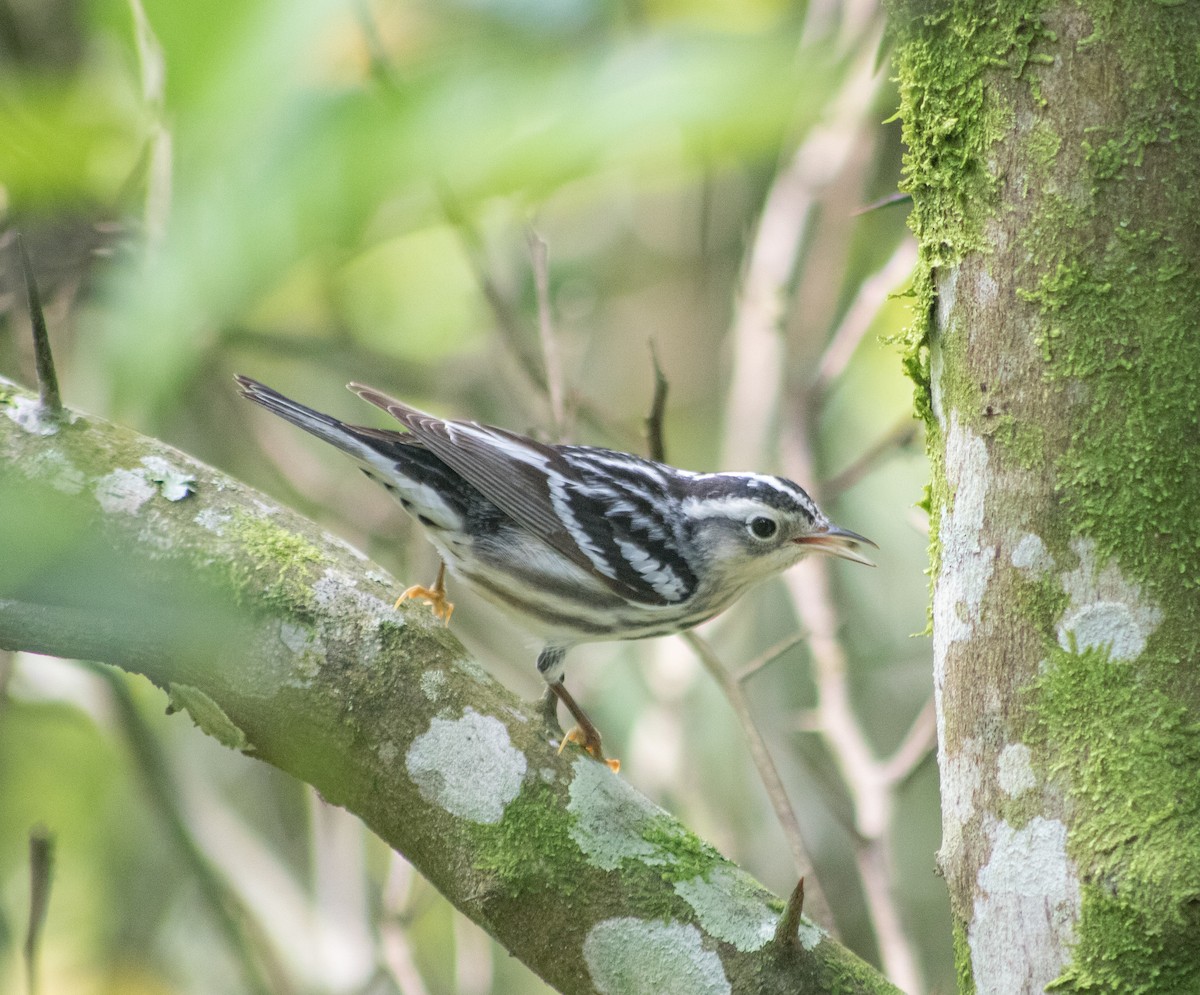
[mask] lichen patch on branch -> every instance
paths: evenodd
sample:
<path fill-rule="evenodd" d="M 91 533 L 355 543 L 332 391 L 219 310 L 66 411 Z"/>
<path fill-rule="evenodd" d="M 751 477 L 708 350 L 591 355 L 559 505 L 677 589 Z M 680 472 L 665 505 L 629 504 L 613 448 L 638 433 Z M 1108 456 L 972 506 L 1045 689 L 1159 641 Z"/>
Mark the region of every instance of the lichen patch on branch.
<path fill-rule="evenodd" d="M 694 926 L 670 922 L 650 921 L 632 917 L 619 917 L 601 921 L 591 929 L 584 943 L 584 956 L 593 985 L 603 995 L 729 995 L 732 989 L 718 954 L 703 947 L 701 933 Z"/>
<path fill-rule="evenodd" d="M 985 440 L 961 425 L 956 412 L 952 412 L 946 443 L 946 471 L 952 494 L 952 506 L 945 509 L 941 517 L 940 534 L 943 567 L 934 592 L 935 652 L 940 641 L 944 652 L 947 644 L 970 639 L 979 620 L 980 607 L 995 566 L 995 548 L 981 541 L 984 520 L 985 500 L 989 483 L 989 460 Z"/>
<path fill-rule="evenodd" d="M 1067 825 L 1038 816 L 1018 830 L 1006 822 L 991 820 L 985 828 L 991 847 L 991 859 L 979 870 L 974 912 L 968 931 L 977 995 L 1009 995 L 1013 992 L 1041 991 L 1063 971 L 1065 956 L 1075 939 L 1075 925 L 1080 915 L 1081 897 L 1077 870 L 1067 853 Z"/>
<path fill-rule="evenodd" d="M 97 500 L 104 512 L 111 514 L 116 513 L 136 514 L 145 503 L 155 495 L 157 488 L 147 477 L 143 470 L 119 468 L 98 479 L 95 485 L 94 492 Z"/>
<path fill-rule="evenodd" d="M 468 707 L 459 719 L 433 718 L 428 730 L 414 739 L 405 756 L 406 770 L 425 800 L 444 809 L 452 815 L 478 823 L 500 823 L 508 804 L 519 794 L 527 768 L 526 757 L 513 744 L 503 723 L 491 716 L 483 715 Z"/>
<path fill-rule="evenodd" d="M 1144 596 L 1141 587 L 1123 576 L 1117 563 L 1109 559 L 1102 566 L 1097 562 L 1095 541 L 1077 538 L 1072 541 L 1072 549 L 1079 557 L 1079 567 L 1062 575 L 1063 588 L 1071 600 L 1057 628 L 1059 646 L 1069 650 L 1106 649 L 1113 660 L 1132 660 L 1140 656 L 1149 637 L 1163 620 L 1162 611 Z"/>
<path fill-rule="evenodd" d="M 570 832 L 571 837 L 593 864 L 605 870 L 616 870 L 625 859 L 634 858 L 650 863 L 662 863 L 654 843 L 642 838 L 643 831 L 656 819 L 666 814 L 612 773 L 606 766 L 581 757 L 573 763 L 574 776 L 569 789 L 570 799 L 566 809 L 576 818 Z"/>
<path fill-rule="evenodd" d="M 716 867 L 706 874 L 675 883 L 674 889 L 695 911 L 701 924 L 710 935 L 729 943 L 744 952 L 759 950 L 771 941 L 780 915 L 767 904 L 762 888 L 737 868 L 729 865 Z M 807 950 L 819 942 L 823 934 L 817 926 L 804 922 L 799 932 L 800 942 Z"/>

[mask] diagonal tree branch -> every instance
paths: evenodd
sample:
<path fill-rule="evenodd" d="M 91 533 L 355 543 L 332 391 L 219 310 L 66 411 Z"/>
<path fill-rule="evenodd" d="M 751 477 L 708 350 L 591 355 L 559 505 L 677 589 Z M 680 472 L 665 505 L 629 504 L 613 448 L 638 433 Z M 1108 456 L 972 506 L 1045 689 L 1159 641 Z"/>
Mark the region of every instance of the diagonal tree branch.
<path fill-rule="evenodd" d="M 398 612 L 390 606 L 398 584 L 350 548 L 251 490 L 172 448 L 99 420 L 70 414 L 54 428 L 27 417 L 37 397 L 0 379 L 0 647 L 106 662 L 148 676 L 207 733 L 314 785 L 327 800 L 350 810 L 410 861 L 457 907 L 564 994 L 640 990 L 664 971 L 694 992 L 894 992 L 880 975 L 804 920 L 795 943 L 772 942 L 782 902 L 601 765 L 579 754 L 556 756 L 539 723 L 537 705 L 522 703 L 473 663 L 454 637 L 417 606 Z"/>

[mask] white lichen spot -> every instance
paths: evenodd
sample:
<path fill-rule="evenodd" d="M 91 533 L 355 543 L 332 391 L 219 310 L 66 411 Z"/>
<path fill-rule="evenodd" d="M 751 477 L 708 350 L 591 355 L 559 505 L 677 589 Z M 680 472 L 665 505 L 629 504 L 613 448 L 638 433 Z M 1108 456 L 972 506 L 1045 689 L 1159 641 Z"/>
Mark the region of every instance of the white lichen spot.
<path fill-rule="evenodd" d="M 396 759 L 399 754 L 399 747 L 391 740 L 387 740 L 380 744 L 377 748 L 376 752 L 380 760 L 386 765 L 391 765 Z"/>
<path fill-rule="evenodd" d="M 942 510 L 939 534 L 942 566 L 933 593 L 933 644 L 935 692 L 939 699 L 944 683 L 950 648 L 954 643 L 970 639 L 980 619 L 981 605 L 995 566 L 995 549 L 981 542 L 989 468 L 987 448 L 983 439 L 960 426 L 957 413 L 952 411 L 946 445 L 946 471 L 952 494 L 950 505 Z M 944 743 L 944 738 L 939 709 L 939 743 Z"/>
<path fill-rule="evenodd" d="M 1063 588 L 1071 600 L 1057 627 L 1058 643 L 1065 649 L 1071 648 L 1072 639 L 1077 650 L 1107 649 L 1113 660 L 1134 660 L 1141 654 L 1149 637 L 1162 621 L 1162 612 L 1156 605 L 1144 599 L 1140 586 L 1123 578 L 1116 561 L 1110 560 L 1101 567 L 1097 562 L 1094 540 L 1072 539 L 1072 548 L 1079 558 L 1079 567 L 1062 575 Z"/>
<path fill-rule="evenodd" d="M 38 398 L 22 395 L 15 395 L 1 408 L 12 421 L 25 431 L 35 435 L 48 436 L 56 434 L 61 426 L 62 420 L 56 416 L 46 416 Z M 69 422 L 74 420 L 74 415 L 66 415 Z"/>
<path fill-rule="evenodd" d="M 280 625 L 280 639 L 289 650 L 296 654 L 302 654 L 321 646 L 321 641 L 312 629 L 306 626 L 295 624 L 284 620 Z"/>
<path fill-rule="evenodd" d="M 944 361 L 942 349 L 939 343 L 935 341 L 930 343 L 930 400 L 931 410 L 939 426 L 944 428 L 945 424 L 941 383 L 944 369 Z"/>
<path fill-rule="evenodd" d="M 643 833 L 652 820 L 665 816 L 664 812 L 642 796 L 605 766 L 587 758 L 579 757 L 573 764 L 574 775 L 569 790 L 570 800 L 566 809 L 576 816 L 569 835 L 598 868 L 614 871 L 625 859 L 633 858 L 660 864 L 669 862 L 669 856 L 660 854 L 656 845 L 641 838 Z"/>
<path fill-rule="evenodd" d="M 422 692 L 428 701 L 435 702 L 441 697 L 447 687 L 447 676 L 442 670 L 427 670 L 421 674 L 419 681 Z"/>
<path fill-rule="evenodd" d="M 85 475 L 60 451 L 54 448 L 47 448 L 31 458 L 23 462 L 21 469 L 25 470 L 30 478 L 47 481 L 54 489 L 66 494 L 74 495 L 79 493 L 84 489 L 86 481 Z"/>
<path fill-rule="evenodd" d="M 981 542 L 989 474 L 989 458 L 984 440 L 959 424 L 957 413 L 953 411 L 946 443 L 946 471 L 952 495 L 950 507 L 943 509 L 939 533 L 942 565 L 934 593 L 934 633 L 935 655 L 944 655 L 952 642 L 969 640 L 979 619 L 981 603 L 994 570 L 995 548 Z"/>
<path fill-rule="evenodd" d="M 174 465 L 163 457 L 151 455 L 143 458 L 141 462 L 148 472 L 149 480 L 159 486 L 161 495 L 170 501 L 178 501 L 195 492 L 196 486 L 195 474 Z"/>
<path fill-rule="evenodd" d="M 1011 561 L 1014 567 L 1033 578 L 1040 577 L 1053 569 L 1054 563 L 1042 539 L 1035 534 L 1027 533 L 1021 537 L 1011 555 Z"/>
<path fill-rule="evenodd" d="M 292 654 L 291 675 L 286 682 L 289 687 L 300 688 L 309 688 L 325 661 L 327 653 L 326 643 L 318 631 L 306 626 L 298 625 L 288 621 L 281 621 L 279 628 L 280 639 Z"/>
<path fill-rule="evenodd" d="M 95 495 L 102 509 L 107 513 L 124 513 L 132 515 L 137 513 L 143 505 L 156 494 L 156 486 L 146 478 L 143 470 L 117 469 L 99 479 L 95 485 Z"/>
<path fill-rule="evenodd" d="M 772 940 L 779 915 L 767 904 L 767 893 L 751 878 L 732 865 L 720 865 L 706 875 L 675 883 L 674 890 L 692 907 L 704 929 L 717 939 L 730 943 L 743 952 L 757 951 Z"/>
<path fill-rule="evenodd" d="M 1067 828 L 1062 822 L 1037 817 L 1018 830 L 1003 822 L 994 822 L 986 828 L 991 846 L 990 860 L 977 874 L 978 891 L 968 935 L 977 995 L 1009 995 L 1014 992 L 1039 992 L 1060 975 L 1071 954 L 1081 902 L 1077 870 L 1067 854 Z"/>
<path fill-rule="evenodd" d="M 379 623 L 385 620 L 398 625 L 390 604 L 376 595 L 363 591 L 358 587 L 356 578 L 332 567 L 326 567 L 321 576 L 313 583 L 312 590 L 314 601 L 332 619 L 344 619 L 346 625 L 352 625 L 356 628 L 375 628 L 377 635 Z M 380 639 L 362 642 L 358 663 L 364 666 L 374 665 L 381 649 Z"/>
<path fill-rule="evenodd" d="M 717 952 L 703 948 L 701 933 L 693 925 L 621 917 L 601 921 L 590 930 L 582 948 L 592 983 L 600 995 L 729 995 L 732 989 Z"/>
<path fill-rule="evenodd" d="M 193 518 L 194 523 L 208 531 L 219 535 L 223 533 L 224 526 L 231 520 L 232 516 L 228 513 L 219 511 L 215 508 L 209 507 L 201 510 Z"/>
<path fill-rule="evenodd" d="M 506 806 L 518 795 L 527 767 L 526 757 L 512 743 L 505 725 L 494 717 L 479 714 L 469 707 L 459 719 L 434 718 L 427 731 L 414 739 L 405 756 L 406 770 L 424 799 L 458 817 L 479 823 L 497 823 L 502 819 Z"/>
<path fill-rule="evenodd" d="M 1000 787 L 1008 796 L 1014 798 L 1037 787 L 1038 782 L 1031 765 L 1031 752 L 1028 747 L 1020 743 L 1010 743 L 1002 749 L 997 759 L 997 780 Z"/>
<path fill-rule="evenodd" d="M 803 918 L 797 931 L 797 939 L 801 947 L 806 950 L 812 950 L 828 936 L 823 929 L 814 923 Z"/>
<path fill-rule="evenodd" d="M 945 865 L 952 864 L 963 843 L 963 831 L 967 824 L 975 818 L 977 811 L 976 796 L 981 784 L 980 772 L 981 752 L 978 741 L 973 738 L 966 738 L 961 743 L 957 752 L 951 755 L 946 752 L 944 745 L 940 747 L 939 763 L 942 785 L 942 843 L 940 853 L 940 862 Z"/>

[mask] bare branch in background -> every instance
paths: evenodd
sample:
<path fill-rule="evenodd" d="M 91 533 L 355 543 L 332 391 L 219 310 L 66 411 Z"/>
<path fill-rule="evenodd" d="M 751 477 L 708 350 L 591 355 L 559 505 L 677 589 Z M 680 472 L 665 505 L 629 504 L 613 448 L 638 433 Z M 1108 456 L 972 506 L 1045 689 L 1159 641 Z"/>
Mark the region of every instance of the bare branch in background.
<path fill-rule="evenodd" d="M 831 338 L 817 365 L 812 390 L 819 395 L 843 373 L 852 355 L 893 290 L 912 272 L 917 260 L 917 249 L 915 239 L 905 237 L 900 243 L 888 261 L 870 277 L 861 283 L 854 298 Z"/>
<path fill-rule="evenodd" d="M 481 292 L 493 315 L 505 346 L 531 385 L 551 402 L 551 388 L 545 364 L 529 346 L 518 310 L 506 297 L 490 273 L 480 238 L 471 221 L 454 203 L 447 193 L 443 192 L 442 203 L 447 219 L 458 233 Z M 571 393 L 569 409 L 572 416 L 581 418 L 610 437 L 616 439 L 629 438 L 629 433 L 613 422 L 608 413 L 582 396 Z M 564 389 L 562 405 L 567 410 L 567 396 Z M 636 443 L 629 441 L 621 444 L 633 447 Z"/>
<path fill-rule="evenodd" d="M 883 765 L 883 776 L 889 784 L 901 786 L 933 755 L 936 745 L 936 716 L 934 699 L 930 698 L 916 718 L 900 744 Z"/>
<path fill-rule="evenodd" d="M 887 459 L 897 454 L 914 441 L 920 430 L 920 425 L 911 415 L 905 415 L 890 430 L 872 444 L 847 467 L 823 483 L 820 491 L 827 501 L 831 501 L 850 489 Z"/>
<path fill-rule="evenodd" d="M 760 670 L 797 645 L 805 641 L 807 637 L 804 632 L 796 632 L 780 641 L 740 667 L 735 674 L 735 678 L 739 683 L 744 682 Z"/>
<path fill-rule="evenodd" d="M 813 207 L 825 186 L 849 160 L 865 128 L 879 80 L 874 57 L 879 34 L 870 19 L 860 20 L 860 27 L 846 43 L 846 52 L 857 52 L 855 63 L 824 124 L 813 129 L 769 191 L 748 260 L 732 328 L 734 372 L 727 403 L 725 459 L 769 464 L 769 440 L 784 401 L 789 364 L 781 328 L 795 269 Z M 829 588 L 829 560 L 812 556 L 783 576 L 806 634 L 817 690 L 813 727 L 827 745 L 853 804 L 855 858 L 886 973 L 900 988 L 916 992 L 923 988 L 915 951 L 904 931 L 895 898 L 889 856 L 896 783 L 889 782 L 851 705 L 845 651 L 838 637 L 838 623 Z M 891 289 L 912 268 L 912 244 L 906 242 L 862 289 L 833 335 L 806 393 L 788 398 L 788 430 L 783 437 L 783 467 L 787 475 L 809 486 L 817 480 L 813 452 L 818 394 L 839 375 Z"/>
<path fill-rule="evenodd" d="M 782 326 L 812 210 L 823 188 L 839 174 L 851 156 L 880 80 L 873 64 L 879 29 L 871 28 L 848 44 L 858 55 L 840 93 L 832 102 L 825 122 L 814 127 L 773 182 L 767 194 L 748 255 L 735 307 L 730 337 L 734 344 L 733 367 L 726 405 L 726 440 L 722 465 L 766 466 L 773 462 L 770 444 L 779 414 L 779 392 L 765 396 L 764 385 L 775 384 L 788 364 Z"/>
<path fill-rule="evenodd" d="M 830 588 L 830 561 L 823 557 L 809 557 L 783 576 L 802 624 L 806 627 L 816 686 L 815 730 L 826 742 L 853 802 L 855 831 L 855 858 L 886 975 L 905 991 L 922 991 L 924 986 L 915 950 L 905 931 L 896 898 L 891 857 L 897 782 L 886 777 L 886 762 L 878 760 L 850 699 L 846 651 L 838 635 L 840 627 Z M 815 478 L 812 446 L 817 427 L 810 421 L 814 408 L 806 396 L 797 399 L 796 416 L 788 421 L 791 430 L 785 437 L 784 467 L 788 474 L 807 481 Z"/>
<path fill-rule="evenodd" d="M 809 904 L 813 919 L 831 931 L 834 926 L 832 913 L 822 889 L 801 828 L 781 777 L 755 721 L 748 701 L 737 679 L 733 677 L 708 643 L 693 631 L 682 633 L 684 639 L 694 650 L 708 672 L 718 684 L 735 713 L 747 742 L 754 763 L 777 819 L 788 842 L 795 868 L 800 875 L 808 880 Z"/>
<path fill-rule="evenodd" d="M 496 326 L 506 346 L 531 384 L 548 393 L 549 389 L 544 367 L 527 343 L 520 316 L 505 296 L 491 274 L 479 233 L 471 220 L 448 191 L 441 191 L 442 212 L 458 234 L 466 255 L 481 291 L 496 321 Z"/>

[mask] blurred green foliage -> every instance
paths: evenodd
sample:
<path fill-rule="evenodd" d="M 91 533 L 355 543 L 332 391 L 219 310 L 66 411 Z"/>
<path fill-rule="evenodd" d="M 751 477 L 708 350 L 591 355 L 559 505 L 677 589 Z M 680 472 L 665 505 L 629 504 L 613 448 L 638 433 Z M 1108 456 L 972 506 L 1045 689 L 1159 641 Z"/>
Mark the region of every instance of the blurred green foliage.
<path fill-rule="evenodd" d="M 9 0 L 0 3 L 0 202 L 4 232 L 23 231 L 43 290 L 66 401 L 160 436 L 295 505 L 412 582 L 431 578 L 435 560 L 402 514 L 338 456 L 263 418 L 234 396 L 229 376 L 241 370 L 349 420 L 374 417 L 340 386 L 361 378 L 420 406 L 547 434 L 551 429 L 525 229 L 532 224 L 550 247 L 550 295 L 574 440 L 639 450 L 652 387 L 651 338 L 671 385 L 666 431 L 669 459 L 685 467 L 717 468 L 730 423 L 723 394 L 738 345 L 729 334 L 759 215 L 772 182 L 815 127 L 851 130 L 854 152 L 832 178 L 813 180 L 805 236 L 785 293 L 783 382 L 801 388 L 862 287 L 907 238 L 902 209 L 857 210 L 895 190 L 901 150 L 886 80 L 850 119 L 839 100 L 863 45 L 873 49 L 880 15 L 870 4 L 795 4 L 774 0 L 455 0 L 248 0 L 230 5 L 147 0 Z M 18 990 L 28 830 L 40 820 L 59 836 L 59 857 L 44 954 L 45 992 L 238 992 L 250 985 L 149 794 L 106 683 L 69 665 L 23 656 L 0 659 L 0 990 Z M 176 782 L 174 801 L 250 918 L 251 947 L 271 949 L 292 992 L 419 992 L 402 978 L 405 957 L 428 993 L 545 991 L 352 822 L 277 773 L 210 743 L 135 681 L 135 700 Z M 782 894 L 793 886 L 791 864 L 726 702 L 679 642 L 585 647 L 572 655 L 571 681 L 625 763 L 626 775 Z M 831 501 L 834 518 L 880 542 L 879 570 L 835 569 L 853 696 L 867 734 L 881 753 L 894 748 L 930 694 L 928 644 L 908 637 L 925 626 L 924 538 L 913 508 L 926 474 L 918 443 L 909 440 Z M 800 721 L 814 696 L 803 645 L 753 677 L 746 689 L 806 828 L 843 937 L 867 958 L 876 957 L 853 861 L 848 799 L 827 749 Z M 908 321 L 902 300 L 879 307 L 848 367 L 821 396 L 814 454 L 819 475 L 832 478 L 908 417 L 911 398 L 895 357 L 879 340 Z M 905 788 L 896 825 L 894 885 L 931 988 L 949 989 L 952 980 L 945 897 L 930 868 L 938 830 L 936 782 L 927 763 Z M 527 639 L 459 589 L 455 630 L 505 681 L 531 697 L 539 690 Z M 797 628 L 784 590 L 760 590 L 708 633 L 735 667 Z M 0 244 L 0 374 L 33 379 L 22 294 L 11 246 Z M 0 589 L 18 587 L 29 549 L 0 550 Z"/>

